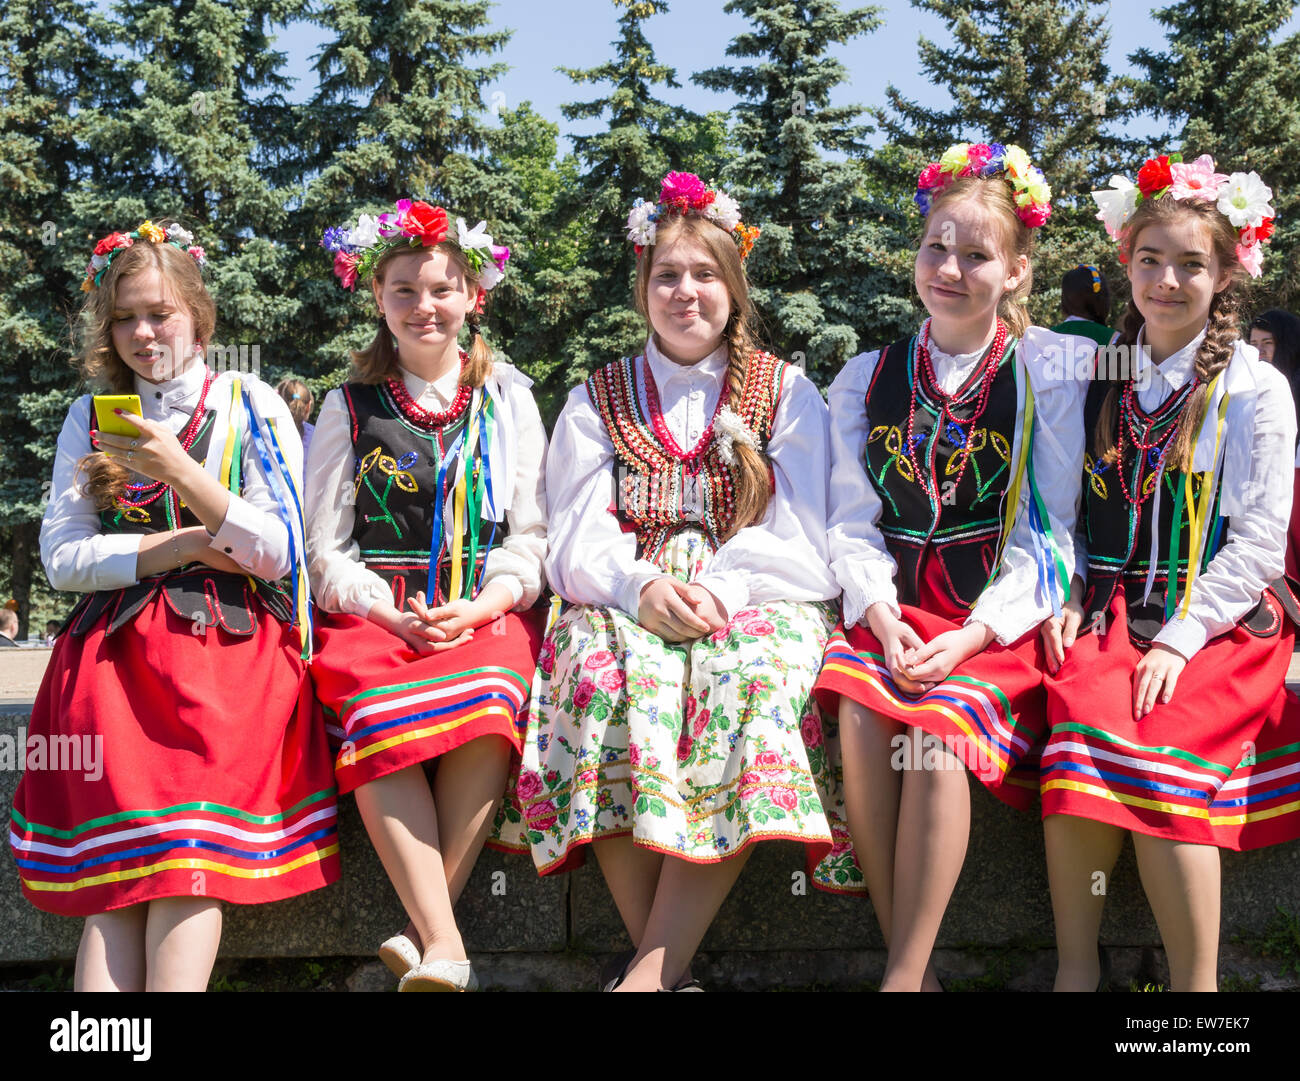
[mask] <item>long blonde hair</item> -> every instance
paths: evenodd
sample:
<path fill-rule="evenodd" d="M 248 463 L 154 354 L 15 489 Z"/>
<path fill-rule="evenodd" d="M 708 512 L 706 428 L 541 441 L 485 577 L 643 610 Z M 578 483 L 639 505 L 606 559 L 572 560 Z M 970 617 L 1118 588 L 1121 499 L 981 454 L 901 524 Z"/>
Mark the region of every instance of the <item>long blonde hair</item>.
<path fill-rule="evenodd" d="M 637 311 L 644 317 L 650 330 L 648 292 L 656 247 L 685 236 L 700 244 L 718 266 L 730 300 L 730 315 L 723 334 L 728 349 L 727 404 L 739 413 L 743 402 L 745 381 L 751 356 L 761 349 L 753 329 L 757 319 L 739 251 L 733 238 L 720 227 L 699 216 L 671 216 L 657 226 L 655 244 L 647 245 L 638 258 L 634 292 Z M 736 441 L 734 448 L 736 463 L 733 481 L 734 513 L 730 528 L 724 539 L 763 518 L 771 496 L 771 477 L 769 459 L 758 450 Z"/>
<path fill-rule="evenodd" d="M 375 337 L 366 348 L 352 353 L 353 366 L 351 376 L 353 381 L 372 385 L 400 377 L 398 357 L 392 334 L 381 315 Z M 492 372 L 493 354 L 481 332 L 481 313 L 471 311 L 464 320 L 472 335 L 468 359 L 461 372 L 459 384 L 473 388 L 481 387 Z M 448 239 L 428 248 L 394 247 L 384 252 L 376 261 L 374 277 L 381 289 L 388 266 L 397 256 L 437 251 L 446 254 L 468 283 L 478 287 L 478 281 L 459 245 Z"/>

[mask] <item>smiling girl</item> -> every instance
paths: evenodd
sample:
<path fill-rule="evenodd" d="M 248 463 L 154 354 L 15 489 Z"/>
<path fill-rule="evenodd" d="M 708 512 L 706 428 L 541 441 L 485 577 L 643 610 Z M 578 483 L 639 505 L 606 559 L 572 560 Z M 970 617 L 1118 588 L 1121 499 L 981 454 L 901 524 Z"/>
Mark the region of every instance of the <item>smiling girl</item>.
<path fill-rule="evenodd" d="M 307 622 L 300 514 L 301 445 L 280 397 L 253 376 L 208 370 L 203 347 L 213 339 L 216 310 L 198 269 L 204 253 L 180 225 L 146 221 L 129 234 L 113 233 L 99 241 L 87 272 L 83 374 L 99 391 L 138 394 L 144 415 L 122 415 L 133 434 L 98 432 L 90 394 L 74 402 L 59 438 L 50 499 L 41 529 L 42 560 L 54 588 L 85 592 L 57 641 L 32 713 L 31 738 L 96 748 L 101 761 L 80 771 L 29 762 L 16 794 L 11 842 L 26 897 L 43 911 L 88 916 L 76 960 L 78 990 L 201 990 L 206 986 L 221 934 L 221 902 L 254 903 L 292 897 L 338 878 L 335 793 L 326 737 L 301 654 Z M 287 592 L 276 583 L 294 571 L 294 588 Z"/>
<path fill-rule="evenodd" d="M 478 227 L 450 233 L 444 209 L 403 199 L 394 211 L 324 235 L 339 278 L 347 289 L 369 276 L 381 321 L 373 343 L 354 357 L 353 379 L 327 395 L 318 419 L 307 472 L 308 544 L 315 594 L 325 612 L 313 674 L 321 700 L 338 721 L 342 742 L 335 765 L 341 792 L 353 791 L 370 836 L 411 921 L 403 933 L 387 940 L 379 952 L 406 990 L 472 990 L 478 985 L 452 912 L 492 825 L 513 757 L 521 747 L 523 711 L 541 637 L 541 615 L 532 609 L 542 589 L 541 567 L 546 545 L 544 471 L 547 440 L 525 376 L 493 357 L 478 328 L 486 293 L 500 281 L 509 252 Z M 470 352 L 459 349 L 458 335 L 469 326 Z M 423 764 L 436 764 L 431 788 Z"/>
<path fill-rule="evenodd" d="M 669 173 L 656 204 L 639 202 L 629 216 L 629 237 L 637 246 L 636 300 L 652 331 L 642 354 L 608 364 L 572 391 L 557 425 L 548 482 L 553 508 L 548 576 L 567 603 L 544 643 L 518 790 L 535 862 L 543 874 L 575 867 L 591 844 L 635 948 L 608 975 L 618 990 L 681 989 L 697 946 L 758 839 L 802 840 L 817 859 L 831 852 L 832 838 L 822 794 L 828 764 L 823 734 L 809 695 L 823 643 L 834 621 L 826 602 L 836 593 L 825 552 L 826 411 L 820 395 L 802 373 L 757 348 L 742 260 L 758 231 L 743 224 L 735 201 L 689 174 Z"/>
<path fill-rule="evenodd" d="M 915 286 L 930 316 L 913 336 L 849 360 L 830 390 L 832 452 L 830 543 L 833 569 L 842 588 L 844 632 L 832 637 L 817 688 L 825 708 L 839 711 L 845 802 L 853 841 L 889 951 L 882 990 L 938 990 L 929 957 L 965 856 L 971 816 L 967 769 L 1002 800 L 1023 810 L 1034 796 L 1031 752 L 1044 729 L 1041 646 L 1035 632 L 1045 615 L 1060 609 L 1071 559 L 1076 475 L 1082 461 L 1081 412 L 1084 385 L 1074 380 L 1078 351 L 1090 358 L 1094 343 L 1030 327 L 1021 303 L 1030 291 L 1031 230 L 1047 220 L 1049 192 L 1042 175 L 1019 147 L 959 143 L 921 173 L 916 197 L 926 221 L 915 265 Z"/>
<path fill-rule="evenodd" d="M 1189 164 L 1165 155 L 1146 162 L 1135 185 L 1117 176 L 1108 191 L 1093 193 L 1108 231 L 1118 242 L 1133 294 L 1118 340 L 1132 359 L 1126 378 L 1093 384 L 1086 407 L 1088 455 L 1083 476 L 1079 573 L 1067 612 L 1044 626 L 1056 675 L 1048 681 L 1049 738 L 1042 757 L 1043 814 L 1059 956 L 1058 990 L 1089 990 L 1099 982 L 1097 939 L 1105 892 L 1096 890 L 1097 874 L 1108 877 L 1127 832 L 1132 834 L 1142 882 L 1164 940 L 1174 990 L 1215 990 L 1220 907 L 1219 846 L 1241 851 L 1299 837 L 1300 704 L 1284 687 L 1298 611 L 1282 576 L 1297 423 L 1284 377 L 1239 339 L 1238 284 L 1247 273 L 1259 275 L 1263 241 L 1272 228 L 1271 192 L 1255 173 L 1218 174 L 1208 154 Z"/>

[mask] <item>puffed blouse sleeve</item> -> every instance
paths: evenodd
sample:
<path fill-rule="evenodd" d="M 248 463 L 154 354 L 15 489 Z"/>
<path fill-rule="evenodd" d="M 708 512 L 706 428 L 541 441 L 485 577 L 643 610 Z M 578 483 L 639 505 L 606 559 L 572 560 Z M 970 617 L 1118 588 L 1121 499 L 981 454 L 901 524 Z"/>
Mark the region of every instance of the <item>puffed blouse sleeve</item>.
<path fill-rule="evenodd" d="M 91 396 L 86 395 L 73 402 L 58 439 L 50 491 L 40 533 L 41 558 L 50 582 L 55 590 L 85 592 L 123 588 L 135 584 L 138 553 L 144 533 L 101 533 L 101 519 L 92 501 L 81 493 L 76 462 L 93 450 L 89 439 Z"/>
<path fill-rule="evenodd" d="M 833 599 L 840 591 L 829 566 L 826 534 L 829 461 L 828 408 L 812 383 L 800 369 L 788 364 L 766 451 L 773 473 L 773 491 L 764 516 L 754 525 L 741 529 L 719 548 L 696 581 L 716 596 L 730 616 L 748 604 L 775 601 L 816 601 Z"/>
<path fill-rule="evenodd" d="M 546 465 L 545 478 L 549 516 L 546 576 L 555 592 L 573 603 L 618 608 L 637 619 L 641 588 L 664 573 L 652 562 L 637 558 L 635 533 L 623 531 L 615 512 L 614 450 L 598 411 L 591 404 L 585 383 L 572 389 L 555 427 Z"/>
<path fill-rule="evenodd" d="M 1096 348 L 1092 341 L 1031 327 L 1018 345 L 1019 360 L 1024 366 L 1033 394 L 1033 454 L 1034 484 L 1049 519 L 1052 542 L 1067 573 L 1076 569 L 1075 536 L 1085 443 L 1083 408 L 1090 381 L 1082 375 L 1088 365 L 1076 363 L 1076 357 L 1087 358 Z M 1029 508 L 1031 493 L 1028 475 L 1021 484 L 1014 522 L 996 577 L 981 594 L 967 621 L 988 625 L 1001 645 L 1010 645 L 1052 614 L 1051 600 L 1041 586 Z M 1019 459 L 1019 438 L 1012 448 L 1012 469 Z M 1050 573 L 1057 575 L 1055 560 Z M 1017 430 L 1023 429 L 1018 416 Z"/>
<path fill-rule="evenodd" d="M 1224 544 L 1193 583 L 1186 616 L 1176 613 L 1155 637 L 1153 642 L 1168 646 L 1189 660 L 1209 639 L 1227 631 L 1258 603 L 1264 589 L 1283 574 L 1294 481 L 1293 459 L 1297 425 L 1290 389 L 1284 376 L 1270 365 L 1239 353 L 1251 348 L 1239 342 L 1234 362 L 1246 364 L 1257 388 L 1252 423 L 1243 423 L 1228 432 L 1229 446 L 1225 451 L 1248 463 L 1249 478 L 1236 496 L 1224 491 L 1223 499 L 1237 504 L 1227 516 Z M 1235 478 L 1225 475 L 1224 485 L 1232 484 Z"/>
<path fill-rule="evenodd" d="M 324 610 L 366 617 L 373 603 L 394 601 L 388 583 L 360 562 L 359 546 L 352 536 L 355 519 L 354 480 L 356 461 L 349 428 L 349 417 L 342 389 L 334 389 L 326 396 L 312 437 L 306 470 L 305 485 L 308 568 L 313 594 L 318 605 Z"/>
<path fill-rule="evenodd" d="M 843 594 L 843 614 L 846 627 L 861 623 L 869 606 L 880 601 L 888 605 L 895 617 L 901 616 L 894 579 L 897 564 L 889 553 L 878 525 L 884 506 L 866 470 L 864 454 L 867 440 L 866 393 L 880 356 L 879 350 L 851 357 L 829 388 L 831 456 L 828 543 L 831 569 Z"/>

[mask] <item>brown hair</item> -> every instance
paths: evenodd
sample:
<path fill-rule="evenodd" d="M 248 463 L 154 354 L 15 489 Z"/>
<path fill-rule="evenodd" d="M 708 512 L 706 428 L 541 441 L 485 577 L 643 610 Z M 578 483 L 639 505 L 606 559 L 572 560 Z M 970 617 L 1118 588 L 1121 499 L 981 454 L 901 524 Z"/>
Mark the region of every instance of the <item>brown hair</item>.
<path fill-rule="evenodd" d="M 285 402 L 300 435 L 302 435 L 304 424 L 310 415 L 314 402 L 314 398 L 310 387 L 302 381 L 292 377 L 281 380 L 274 389 Z"/>
<path fill-rule="evenodd" d="M 1140 232 L 1149 225 L 1171 223 L 1190 214 L 1201 221 L 1207 228 L 1219 267 L 1232 273 L 1228 284 L 1212 298 L 1205 337 L 1196 355 L 1195 371 L 1200 382 L 1184 403 L 1181 423 L 1174 443 L 1166 455 L 1166 471 L 1190 471 L 1196 436 L 1204 416 L 1209 382 L 1229 364 L 1239 332 L 1240 316 L 1238 286 L 1245 273 L 1236 252 L 1237 232 L 1213 203 L 1195 199 L 1179 200 L 1167 197 L 1147 199 L 1140 203 L 1120 235 L 1121 259 L 1127 263 Z M 1098 460 L 1115 462 L 1119 391 L 1119 383 L 1112 383 L 1103 401 L 1094 438 L 1094 453 Z M 1115 344 L 1132 348 L 1145 321 L 1136 303 L 1131 298 Z"/>
<path fill-rule="evenodd" d="M 380 316 L 376 336 L 366 348 L 352 353 L 353 367 L 351 377 L 354 381 L 374 385 L 398 376 L 398 354 L 384 317 Z M 481 313 L 472 311 L 466 315 L 465 324 L 470 330 L 471 342 L 467 360 L 461 372 L 459 384 L 471 387 L 481 387 L 492 372 L 492 352 L 481 332 Z M 387 267 L 397 256 L 435 251 L 445 253 L 460 271 L 468 283 L 478 286 L 478 280 L 459 245 L 448 239 L 430 248 L 393 247 L 387 250 L 375 261 L 374 280 L 382 287 Z"/>
<path fill-rule="evenodd" d="M 999 177 L 961 177 L 954 180 L 933 197 L 926 219 L 926 229 L 942 205 L 956 201 L 975 201 L 998 222 L 1003 238 L 1003 259 L 1011 266 L 1023 255 L 1029 261 L 1028 268 L 1017 288 L 1004 294 L 998 305 L 998 315 L 1014 336 L 1022 336 L 1031 323 L 1026 303 L 1032 288 L 1032 256 L 1034 244 L 1033 231 L 1022 222 L 1017 213 L 1010 185 Z"/>
<path fill-rule="evenodd" d="M 130 248 L 116 252 L 98 287 L 88 293 L 80 311 L 78 364 L 84 380 L 93 390 L 121 394 L 134 390 L 134 374 L 119 355 L 112 341 L 112 318 L 116 305 L 118 283 L 125 277 L 156 268 L 168 293 L 188 313 L 194 324 L 195 342 L 211 344 L 217 309 L 203 282 L 199 266 L 191 255 L 169 242 L 155 243 L 137 238 Z M 86 474 L 79 490 L 101 510 L 110 509 L 123 494 L 131 473 L 117 461 L 98 451 L 83 456 L 77 463 L 78 474 Z M 154 223 L 165 230 L 170 222 L 161 218 Z"/>
<path fill-rule="evenodd" d="M 638 259 L 634 290 L 637 309 L 649 326 L 648 290 L 656 247 L 685 235 L 700 244 L 718 266 L 730 300 L 730 315 L 724 333 L 729 358 L 727 372 L 727 403 L 733 410 L 740 411 L 750 356 L 760 349 L 754 329 L 757 319 L 739 251 L 730 234 L 706 219 L 691 215 L 670 217 L 657 227 L 656 244 L 645 246 Z M 736 462 L 734 474 L 734 517 L 724 540 L 761 519 L 766 512 L 771 493 L 771 472 L 766 455 L 737 441 L 734 447 Z"/>

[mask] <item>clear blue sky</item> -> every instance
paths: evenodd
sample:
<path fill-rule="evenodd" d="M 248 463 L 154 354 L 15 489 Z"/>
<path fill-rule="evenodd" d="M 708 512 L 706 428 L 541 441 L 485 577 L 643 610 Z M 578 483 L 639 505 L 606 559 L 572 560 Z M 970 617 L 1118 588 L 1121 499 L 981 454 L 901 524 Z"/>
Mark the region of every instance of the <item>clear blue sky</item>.
<path fill-rule="evenodd" d="M 563 119 L 559 108 L 562 103 L 595 99 L 599 87 L 574 85 L 556 66 L 593 67 L 611 56 L 620 11 L 608 0 L 503 0 L 492 8 L 495 24 L 513 29 L 513 37 L 499 58 L 512 69 L 489 88 L 485 100 L 510 109 L 528 99 L 539 113 L 559 124 L 562 135 L 598 130 L 598 121 L 573 125 Z M 883 27 L 836 49 L 850 74 L 832 97 L 835 104 L 881 104 L 886 85 L 892 83 L 907 96 L 929 105 L 942 106 L 942 92 L 927 83 L 918 70 L 917 40 L 921 35 L 945 45 L 951 42 L 942 19 L 919 11 L 903 0 L 882 3 Z M 663 97 L 698 111 L 727 110 L 735 103 L 732 97 L 701 89 L 690 82 L 690 74 L 729 61 L 724 51 L 732 38 L 747 25 L 744 18 L 723 13 L 723 0 L 670 0 L 669 9 L 642 24 L 659 60 L 675 68 L 681 89 L 664 91 Z M 1114 73 L 1131 72 L 1127 55 L 1142 45 L 1159 48 L 1165 37 L 1146 5 L 1115 3 L 1110 6 L 1108 60 Z M 317 27 L 286 28 L 279 44 L 290 56 L 290 73 L 298 78 L 298 98 L 307 96 L 314 81 L 308 58 L 318 49 L 322 34 Z M 1133 133 L 1146 136 L 1160 130 L 1156 123 L 1138 123 Z M 1293 31 L 1300 19 L 1293 19 L 1286 32 Z"/>

